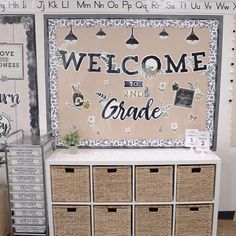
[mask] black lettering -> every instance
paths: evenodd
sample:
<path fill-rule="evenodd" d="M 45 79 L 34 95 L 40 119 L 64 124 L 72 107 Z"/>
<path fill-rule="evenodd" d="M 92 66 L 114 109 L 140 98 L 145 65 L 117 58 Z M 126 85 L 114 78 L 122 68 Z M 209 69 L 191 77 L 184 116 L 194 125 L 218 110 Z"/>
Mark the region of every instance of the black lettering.
<path fill-rule="evenodd" d="M 92 53 L 88 53 L 89 59 L 90 57 L 89 61 L 89 65 L 88 72 L 101 72 L 101 67 L 95 68 L 93 67 L 98 64 L 97 61 L 94 61 L 94 57 L 96 57 L 100 58 L 101 54 Z"/>
<path fill-rule="evenodd" d="M 183 72 L 188 72 L 188 70 L 186 68 L 186 64 L 185 59 L 187 56 L 187 54 L 182 54 L 182 55 L 177 65 L 175 63 L 169 55 L 165 55 L 165 57 L 167 60 L 167 68 L 166 73 L 173 73 L 173 70 L 170 68 L 172 67 L 176 73 L 180 70 L 180 72 L 185 73 Z"/>
<path fill-rule="evenodd" d="M 84 58 L 86 55 L 86 53 L 79 53 L 79 59 L 77 62 L 75 55 L 75 54 L 76 53 L 72 52 L 67 60 L 66 61 L 66 56 L 67 52 L 65 51 L 60 50 L 61 55 L 62 55 L 63 64 L 65 71 L 69 66 L 71 62 L 73 62 L 75 70 L 78 71 Z"/>
<path fill-rule="evenodd" d="M 195 52 L 197 53 L 192 53 L 192 55 L 194 59 L 194 66 L 193 71 L 202 71 L 207 69 L 207 65 L 200 66 L 201 63 L 203 63 L 203 60 L 201 58 L 197 58 L 200 56 L 205 57 L 205 52 Z"/>
<path fill-rule="evenodd" d="M 108 61 L 107 63 L 108 67 L 106 71 L 108 73 L 116 73 L 116 74 L 120 73 L 120 68 L 115 69 L 117 70 L 113 69 L 117 66 L 114 65 L 112 60 L 113 60 L 114 57 L 115 59 L 115 55 L 111 54 L 107 54 L 106 57 L 107 55 Z"/>
<path fill-rule="evenodd" d="M 126 64 L 129 60 L 133 60 L 134 62 L 138 62 L 138 56 L 128 56 L 124 58 L 122 62 L 122 69 L 125 74 L 130 75 L 134 75 L 138 74 L 138 73 L 137 69 L 136 71 L 130 71 L 126 68 Z"/>

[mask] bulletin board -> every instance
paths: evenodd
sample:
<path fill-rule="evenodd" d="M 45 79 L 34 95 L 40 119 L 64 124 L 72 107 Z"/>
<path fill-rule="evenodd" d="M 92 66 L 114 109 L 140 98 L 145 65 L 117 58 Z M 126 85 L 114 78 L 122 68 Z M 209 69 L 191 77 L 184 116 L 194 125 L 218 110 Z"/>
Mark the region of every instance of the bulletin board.
<path fill-rule="evenodd" d="M 0 17 L 0 94 L 0 135 L 6 135 L 19 129 L 23 129 L 26 135 L 33 136 L 39 136 L 38 109 L 37 68 L 36 57 L 35 24 L 34 15 L 7 15 L 1 14 Z"/>
<path fill-rule="evenodd" d="M 48 57 L 47 67 L 48 69 L 47 80 L 49 107 L 49 128 L 55 131 L 58 146 L 63 146 L 63 136 L 71 130 L 72 126 L 76 126 L 80 130 L 81 140 L 80 146 L 91 147 L 184 147 L 185 129 L 197 129 L 201 131 L 209 131 L 211 145 L 213 149 L 216 141 L 217 113 L 218 106 L 221 54 L 222 18 L 217 16 L 167 16 L 106 16 L 63 16 L 47 15 L 45 19 L 46 39 L 46 53 Z"/>

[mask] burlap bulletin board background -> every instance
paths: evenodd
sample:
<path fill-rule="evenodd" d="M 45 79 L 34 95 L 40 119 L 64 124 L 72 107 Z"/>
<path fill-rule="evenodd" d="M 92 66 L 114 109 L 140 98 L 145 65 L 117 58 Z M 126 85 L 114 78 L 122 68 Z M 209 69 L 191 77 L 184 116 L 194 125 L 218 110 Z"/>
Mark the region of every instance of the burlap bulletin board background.
<path fill-rule="evenodd" d="M 82 17 L 48 16 L 45 21 L 47 31 L 48 73 L 49 101 L 50 99 L 49 118 L 50 127 L 54 130 L 57 136 L 57 145 L 63 146 L 62 136 L 70 131 L 72 126 L 76 125 L 79 129 L 81 134 L 81 146 L 102 147 L 112 146 L 117 147 L 180 147 L 184 145 L 185 129 L 192 128 L 209 131 L 212 146 L 215 139 L 217 92 L 219 61 L 219 44 L 221 20 L 217 17 L 206 18 L 198 17 L 190 18 L 181 18 L 174 16 L 170 18 L 162 18 L 152 17 L 148 18 L 136 17 L 129 18 L 121 17 Z M 129 49 L 129 41 L 130 36 L 136 39 L 136 49 Z M 99 36 L 99 32 L 104 31 L 103 37 Z"/>

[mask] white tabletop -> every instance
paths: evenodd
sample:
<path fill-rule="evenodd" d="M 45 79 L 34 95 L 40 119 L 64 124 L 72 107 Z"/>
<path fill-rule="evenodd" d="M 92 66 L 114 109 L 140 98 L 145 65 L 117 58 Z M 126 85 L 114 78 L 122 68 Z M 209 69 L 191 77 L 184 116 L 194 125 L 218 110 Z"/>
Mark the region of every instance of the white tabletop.
<path fill-rule="evenodd" d="M 54 152 L 46 159 L 46 163 L 50 165 L 86 165 L 90 164 L 95 165 L 121 165 L 144 164 L 158 164 L 162 165 L 167 164 L 191 164 L 191 163 L 195 164 L 199 163 L 204 164 L 208 164 L 219 163 L 220 159 L 215 153 L 210 151 L 207 153 L 196 152 L 195 150 L 176 148 L 168 149 L 164 149 L 158 148 L 160 149 L 78 149 L 78 154 L 69 154 L 68 149 L 58 149 Z"/>

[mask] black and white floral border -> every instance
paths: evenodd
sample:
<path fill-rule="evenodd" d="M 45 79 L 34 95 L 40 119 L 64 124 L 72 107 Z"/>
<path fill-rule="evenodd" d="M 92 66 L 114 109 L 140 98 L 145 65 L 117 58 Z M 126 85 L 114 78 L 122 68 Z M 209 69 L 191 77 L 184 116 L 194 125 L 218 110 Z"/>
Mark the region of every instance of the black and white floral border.
<path fill-rule="evenodd" d="M 115 19 L 107 19 L 105 18 L 97 19 L 57 18 L 48 19 L 48 31 L 49 67 L 50 101 L 51 108 L 50 109 L 51 118 L 50 116 L 51 128 L 54 131 L 57 138 L 57 146 L 65 146 L 59 136 L 58 101 L 58 89 L 56 73 L 59 65 L 58 58 L 58 49 L 56 45 L 56 31 L 58 27 L 66 27 L 70 26 L 75 27 L 136 27 L 154 28 L 156 27 L 163 28 L 171 27 L 178 28 L 208 28 L 210 33 L 210 43 L 208 71 L 207 73 L 208 79 L 207 104 L 208 108 L 206 116 L 206 130 L 209 131 L 210 137 L 210 146 L 212 146 L 214 141 L 215 119 L 215 106 L 216 100 L 215 96 L 216 92 L 216 70 L 217 64 L 218 42 L 218 38 L 219 20 L 213 19 L 134 19 L 123 19 L 119 18 Z M 156 140 L 154 139 L 81 139 L 81 146 L 96 147 L 184 147 L 184 139 L 173 140 L 161 139 Z"/>
<path fill-rule="evenodd" d="M 0 17 L 0 24 L 22 24 L 24 27 L 26 34 L 27 46 L 26 44 L 27 52 L 27 59 L 28 77 L 29 99 L 29 106 L 30 120 L 31 134 L 32 138 L 39 136 L 40 132 L 39 125 L 39 120 L 38 97 L 37 73 L 36 48 L 35 31 L 35 26 L 34 21 L 35 23 L 34 15 L 5 15 L 1 14 Z"/>

